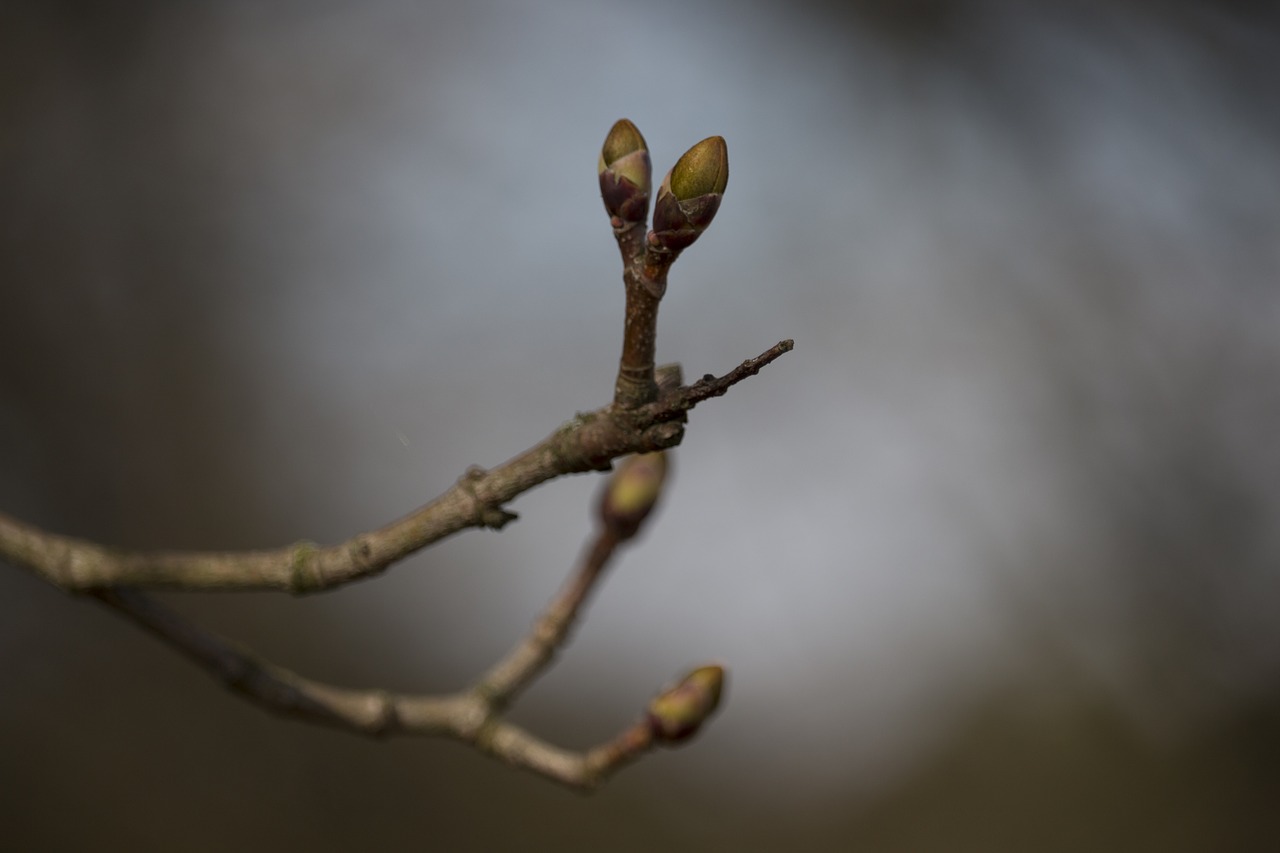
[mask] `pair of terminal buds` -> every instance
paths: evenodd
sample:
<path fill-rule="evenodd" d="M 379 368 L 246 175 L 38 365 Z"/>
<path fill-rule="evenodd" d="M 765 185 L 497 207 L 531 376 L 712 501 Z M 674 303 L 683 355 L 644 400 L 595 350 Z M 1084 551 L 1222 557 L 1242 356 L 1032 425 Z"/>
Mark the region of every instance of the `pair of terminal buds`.
<path fill-rule="evenodd" d="M 649 250 L 676 254 L 693 243 L 709 225 L 718 209 L 728 180 L 727 146 L 722 136 L 714 136 L 703 140 L 684 153 L 661 182 L 654 206 L 653 229 L 646 235 Z M 625 118 L 614 124 L 602 148 L 598 166 L 601 193 L 614 230 L 620 231 L 643 225 L 648 213 L 651 184 L 651 164 L 646 142 L 634 124 Z"/>

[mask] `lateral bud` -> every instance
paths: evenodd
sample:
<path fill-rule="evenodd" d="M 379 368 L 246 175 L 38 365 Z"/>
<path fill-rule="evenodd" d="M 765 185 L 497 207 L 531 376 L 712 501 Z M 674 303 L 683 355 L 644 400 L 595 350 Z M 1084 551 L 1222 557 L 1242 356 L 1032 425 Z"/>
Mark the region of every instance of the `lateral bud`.
<path fill-rule="evenodd" d="M 727 146 L 723 137 L 715 136 L 703 140 L 687 151 L 667 174 L 658 191 L 654 212 L 653 229 L 648 238 L 650 245 L 670 252 L 677 253 L 692 244 L 710 224 L 719 208 L 728 180 Z"/>
<path fill-rule="evenodd" d="M 663 691 L 650 702 L 647 711 L 647 719 L 654 739 L 664 743 L 677 743 L 692 737 L 717 708 L 721 697 L 725 676 L 725 669 L 718 665 L 708 665 L 696 669 L 685 675 L 681 681 Z"/>
<path fill-rule="evenodd" d="M 626 119 L 620 119 L 613 125 L 602 147 L 598 163 L 598 171 L 601 193 L 607 211 L 615 228 L 645 221 L 649 208 L 649 196 L 651 188 L 651 165 L 646 142 L 634 124 Z"/>
<path fill-rule="evenodd" d="M 667 457 L 665 451 L 628 456 L 618 463 L 606 486 L 600 502 L 600 516 L 605 527 L 612 531 L 619 541 L 625 541 L 635 536 L 659 499 L 668 469 Z"/>

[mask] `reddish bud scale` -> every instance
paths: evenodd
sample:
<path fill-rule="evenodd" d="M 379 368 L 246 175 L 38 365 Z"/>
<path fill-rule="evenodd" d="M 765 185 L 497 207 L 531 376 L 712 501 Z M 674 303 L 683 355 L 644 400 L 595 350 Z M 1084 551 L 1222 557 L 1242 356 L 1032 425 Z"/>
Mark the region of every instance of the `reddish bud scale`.
<path fill-rule="evenodd" d="M 599 176 L 599 181 L 602 198 L 607 211 L 611 216 L 630 223 L 643 222 L 647 216 L 649 205 L 649 196 L 647 190 L 643 190 L 628 179 L 606 168 Z"/>
<path fill-rule="evenodd" d="M 621 118 L 611 129 L 602 147 L 598 163 L 598 173 L 602 199 L 612 220 L 620 220 L 623 224 L 644 222 L 648 214 L 651 183 L 651 164 L 645 140 L 633 123 Z"/>
<path fill-rule="evenodd" d="M 679 252 L 693 243 L 710 224 L 719 208 L 728 179 L 727 145 L 719 136 L 703 140 L 684 154 L 664 179 L 657 194 L 652 232 L 649 239 L 651 244 L 671 252 Z"/>

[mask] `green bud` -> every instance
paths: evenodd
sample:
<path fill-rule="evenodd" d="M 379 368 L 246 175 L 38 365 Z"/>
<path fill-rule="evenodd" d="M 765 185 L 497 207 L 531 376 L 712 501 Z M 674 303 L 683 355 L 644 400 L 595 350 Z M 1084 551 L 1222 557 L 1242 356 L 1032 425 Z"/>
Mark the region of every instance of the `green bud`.
<path fill-rule="evenodd" d="M 648 240 L 653 245 L 676 253 L 693 243 L 709 225 L 717 212 L 728 180 L 727 147 L 723 137 L 715 136 L 704 140 L 687 151 L 665 177 L 659 189 L 655 206 L 653 230 Z"/>
<path fill-rule="evenodd" d="M 651 164 L 645 140 L 633 123 L 626 119 L 620 119 L 613 125 L 602 147 L 598 163 L 598 172 L 601 191 L 605 206 L 616 228 L 628 223 L 643 222 L 648 214 L 649 196 L 651 185 Z"/>
<path fill-rule="evenodd" d="M 727 186 L 728 174 L 727 144 L 721 136 L 714 136 L 701 141 L 686 152 L 677 162 L 670 174 L 670 189 L 677 199 L 683 201 L 711 193 L 723 194 Z"/>
<path fill-rule="evenodd" d="M 647 145 L 642 135 L 636 126 L 629 119 L 619 119 L 612 127 L 602 147 L 600 161 L 600 171 L 627 155 L 637 151 L 647 150 Z"/>
<path fill-rule="evenodd" d="M 721 697 L 725 676 L 725 669 L 718 665 L 707 665 L 691 671 L 678 684 L 663 691 L 650 702 L 647 711 L 647 717 L 651 731 L 655 739 L 661 742 L 672 743 L 683 741 L 694 735 L 717 708 Z"/>
<path fill-rule="evenodd" d="M 668 468 L 666 452 L 660 451 L 626 457 L 618 463 L 606 486 L 600 502 L 600 516 L 605 526 L 613 531 L 620 541 L 625 541 L 635 536 L 659 499 Z"/>

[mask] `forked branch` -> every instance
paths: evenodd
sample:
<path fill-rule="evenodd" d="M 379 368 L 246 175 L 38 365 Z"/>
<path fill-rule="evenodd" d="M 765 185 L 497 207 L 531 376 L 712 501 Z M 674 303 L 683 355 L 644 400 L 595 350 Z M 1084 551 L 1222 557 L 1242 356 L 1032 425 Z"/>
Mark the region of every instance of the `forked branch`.
<path fill-rule="evenodd" d="M 707 375 L 691 385 L 682 385 L 678 364 L 655 369 L 656 318 L 672 262 L 706 230 L 720 203 L 728 178 L 727 150 L 721 137 L 707 138 L 684 154 L 658 188 L 652 230 L 646 231 L 651 178 L 647 145 L 634 125 L 623 119 L 613 126 L 602 150 L 598 173 L 602 195 L 623 260 L 626 310 L 622 351 L 613 402 L 592 412 L 581 413 L 538 444 L 490 471 L 474 466 L 438 498 L 398 520 L 330 547 L 303 542 L 272 550 L 240 552 L 133 552 L 45 531 L 0 512 L 0 558 L 27 569 L 64 591 L 90 595 L 172 646 L 229 687 L 273 712 L 372 736 L 399 734 L 452 736 L 502 760 L 578 789 L 592 789 L 613 771 L 659 744 L 675 744 L 693 735 L 718 706 L 725 674 L 719 664 L 698 667 L 651 699 L 642 717 L 608 742 L 579 753 L 558 748 L 503 720 L 505 709 L 552 661 L 619 545 L 634 537 L 657 501 L 666 468 L 664 451 L 681 443 L 688 412 L 702 401 L 722 394 L 793 348 L 786 339 L 722 376 Z M 610 470 L 615 459 L 626 456 L 605 488 L 599 514 L 601 526 L 575 573 L 522 641 L 468 689 L 437 697 L 341 688 L 304 678 L 202 629 L 150 598 L 142 588 L 168 588 L 194 591 L 271 589 L 300 594 L 329 589 L 372 575 L 455 532 L 474 527 L 501 528 L 516 517 L 504 505 L 543 482 L 566 474 Z"/>
<path fill-rule="evenodd" d="M 374 737 L 397 735 L 449 736 L 471 744 L 513 766 L 532 771 L 571 787 L 591 789 L 613 770 L 651 748 L 656 742 L 646 717 L 606 743 L 581 753 L 558 748 L 501 719 L 483 693 L 474 689 L 444 696 L 411 696 L 379 690 L 351 690 L 314 681 L 267 662 L 217 636 L 199 628 L 140 591 L 122 588 L 93 591 L 92 595 L 190 658 L 229 688 L 266 709 L 282 715 Z"/>
<path fill-rule="evenodd" d="M 98 589 L 89 593 L 189 658 L 228 687 L 274 713 L 370 736 L 412 735 L 445 736 L 464 741 L 510 765 L 538 773 L 572 788 L 591 790 L 615 770 L 659 744 L 679 741 L 690 735 L 674 727 L 691 723 L 695 730 L 717 706 L 724 672 L 717 667 L 704 667 L 657 696 L 643 716 L 607 742 L 579 753 L 554 746 L 503 720 L 503 712 L 520 689 L 536 678 L 563 644 L 582 607 L 621 543 L 634 536 L 657 500 L 665 467 L 661 454 L 629 458 L 613 478 L 602 500 L 601 528 L 572 576 L 523 640 L 469 689 L 443 696 L 414 696 L 378 690 L 353 690 L 317 682 L 255 657 L 252 653 L 198 627 L 144 593 L 130 588 Z M 714 670 L 713 684 L 707 684 L 707 670 Z"/>

